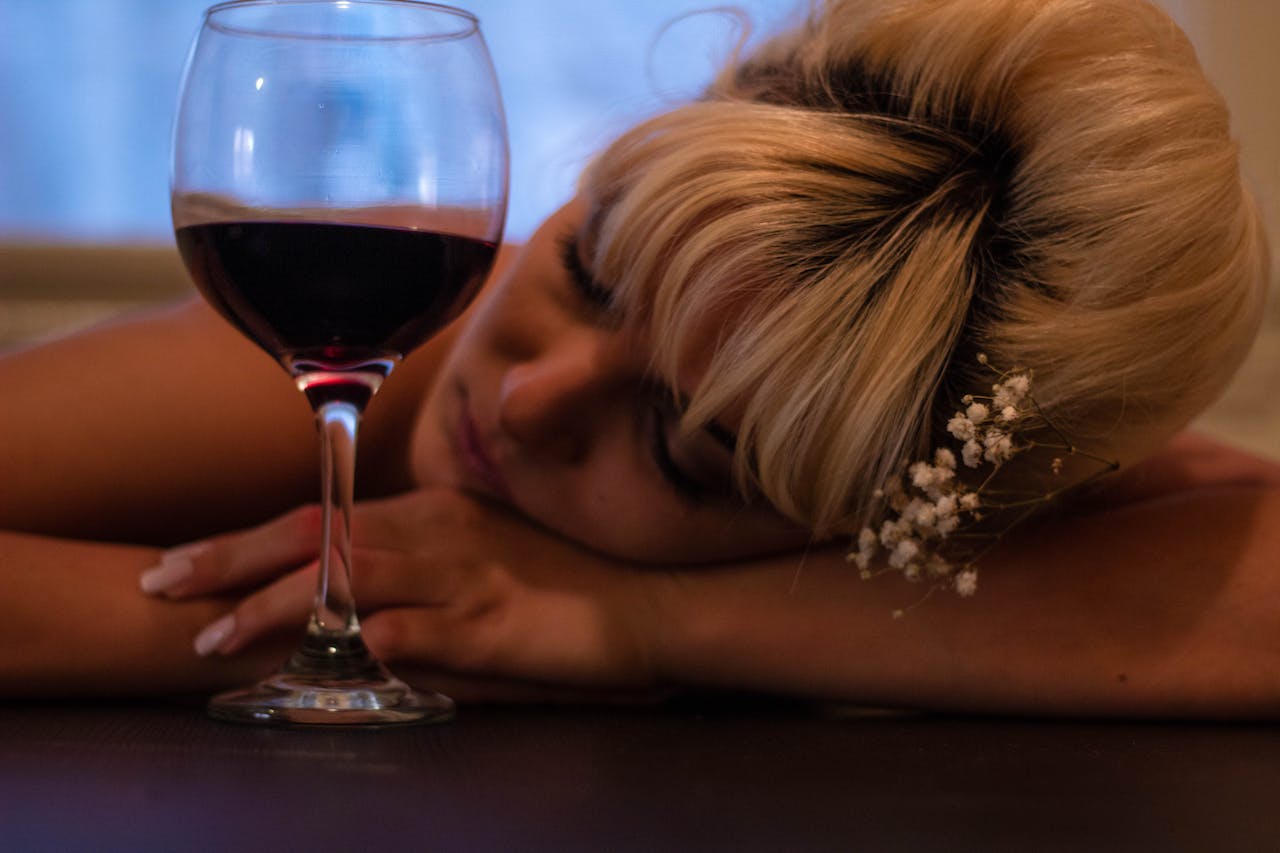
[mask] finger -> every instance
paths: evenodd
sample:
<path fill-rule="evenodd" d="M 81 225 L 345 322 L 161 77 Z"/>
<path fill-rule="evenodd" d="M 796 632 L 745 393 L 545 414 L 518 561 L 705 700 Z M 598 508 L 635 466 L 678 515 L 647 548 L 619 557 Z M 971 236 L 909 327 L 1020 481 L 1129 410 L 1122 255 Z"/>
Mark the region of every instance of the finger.
<path fill-rule="evenodd" d="M 374 548 L 354 548 L 352 554 L 352 588 L 355 599 L 362 612 L 407 605 L 431 606 L 454 602 L 460 594 L 465 575 L 471 579 L 466 584 L 473 588 L 478 586 L 480 570 L 463 568 L 457 561 L 418 554 L 408 554 L 398 551 Z"/>
<path fill-rule="evenodd" d="M 439 691 L 461 703 L 614 704 L 650 704 L 671 698 L 677 691 L 673 686 L 661 685 L 645 677 L 625 678 L 611 671 L 579 666 L 541 665 L 530 659 L 514 659 L 501 653 L 498 632 L 490 630 L 491 639 L 483 642 L 474 626 L 462 624 L 441 608 L 396 608 L 376 612 L 363 620 L 363 636 L 372 653 L 396 674 L 417 689 Z"/>
<path fill-rule="evenodd" d="M 398 607 L 379 610 L 362 619 L 365 641 L 382 660 L 444 669 L 450 672 L 594 689 L 647 689 L 655 683 L 648 669 L 623 649 L 591 635 L 599 629 L 574 624 L 574 620 L 553 612 L 545 620 L 523 621 L 513 611 L 498 605 L 461 611 L 451 606 L 431 607 Z"/>
<path fill-rule="evenodd" d="M 314 505 L 300 508 L 255 528 L 222 535 L 173 549 L 162 555 L 160 562 L 142 573 L 139 583 L 143 592 L 176 599 L 243 588 L 261 583 L 286 571 L 290 571 L 316 557 L 320 541 L 320 509 Z"/>
<path fill-rule="evenodd" d="M 313 562 L 302 569 L 293 571 L 247 596 L 230 612 L 204 628 L 195 638 L 194 647 L 201 656 L 213 654 L 233 654 L 269 634 L 295 626 L 302 627 L 314 605 L 317 586 L 318 562 Z M 447 593 L 444 585 L 433 583 L 434 573 L 421 568 L 421 564 L 402 554 L 374 549 L 352 549 L 355 580 L 354 590 L 356 603 L 364 611 L 392 605 L 411 603 L 421 605 L 443 600 Z"/>
<path fill-rule="evenodd" d="M 292 572 L 244 598 L 233 610 L 206 626 L 196 637 L 193 643 L 194 651 L 201 656 L 234 654 L 260 639 L 287 630 L 301 631 L 312 609 L 315 598 L 318 567 L 315 563 L 302 569 Z"/>

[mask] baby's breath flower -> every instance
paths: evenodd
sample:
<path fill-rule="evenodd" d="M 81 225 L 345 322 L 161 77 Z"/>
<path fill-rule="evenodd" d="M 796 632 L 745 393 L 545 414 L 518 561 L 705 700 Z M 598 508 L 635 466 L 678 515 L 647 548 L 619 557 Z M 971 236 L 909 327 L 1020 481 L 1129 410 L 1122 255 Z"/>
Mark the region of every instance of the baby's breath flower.
<path fill-rule="evenodd" d="M 970 536 L 952 536 L 967 524 L 982 522 L 988 508 L 1031 506 L 1049 499 L 1044 493 L 1033 495 L 1003 492 L 993 501 L 983 497 L 1004 464 L 1038 443 L 1019 439 L 1027 428 L 1027 413 L 1040 410 L 1031 394 L 1030 372 L 1000 373 L 1000 380 L 991 386 L 992 397 L 962 396 L 963 409 L 947 421 L 946 431 L 958 444 L 960 461 L 969 469 L 979 469 L 985 461 L 995 467 L 988 475 L 972 475 L 981 484 L 969 489 L 957 472 L 957 453 L 949 447 L 936 447 L 930 459 L 911 462 L 900 475 L 889 477 L 873 495 L 888 504 L 878 526 L 862 527 L 857 536 L 857 551 L 848 556 L 863 578 L 874 577 L 870 566 L 883 549 L 887 565 L 912 582 L 930 578 L 935 587 L 948 586 L 960 596 L 971 597 L 977 590 L 976 561 L 984 554 L 969 543 L 979 538 L 998 538 L 1001 532 L 980 531 Z M 1054 457 L 1050 469 L 1056 474 L 1063 471 L 1063 459 Z M 979 354 L 978 362 L 990 366 L 986 354 Z"/>
<path fill-rule="evenodd" d="M 919 555 L 921 550 L 919 544 L 912 538 L 902 538 L 895 546 L 889 558 L 889 565 L 893 568 L 902 569 L 909 565 Z"/>
<path fill-rule="evenodd" d="M 911 484 L 915 489 L 925 493 L 932 500 L 936 500 L 948 483 L 953 479 L 955 474 L 953 469 L 942 466 L 932 466 L 924 462 L 917 462 L 910 467 L 909 472 Z"/>
<path fill-rule="evenodd" d="M 879 540 L 875 531 L 868 527 L 863 527 L 859 534 L 857 553 L 849 555 L 852 560 L 861 570 L 865 571 L 869 569 L 871 560 L 879 546 Z"/>
<path fill-rule="evenodd" d="M 957 412 L 948 422 L 947 427 L 947 431 L 956 439 L 962 441 L 972 440 L 976 434 L 976 425 L 967 417 L 962 413 Z"/>
<path fill-rule="evenodd" d="M 1030 377 L 1020 372 L 1009 376 L 993 386 L 994 399 L 992 404 L 998 409 L 1003 409 L 1007 407 L 1019 407 L 1030 391 Z"/>
<path fill-rule="evenodd" d="M 934 504 L 922 499 L 917 498 L 912 500 L 903 514 L 904 518 L 924 532 L 932 531 L 937 519 L 937 510 Z"/>
<path fill-rule="evenodd" d="M 911 525 L 906 519 L 887 519 L 882 525 L 879 534 L 879 543 L 886 548 L 894 548 L 903 539 L 909 535 Z"/>
<path fill-rule="evenodd" d="M 933 484 L 933 467 L 924 462 L 916 462 L 909 467 L 908 472 L 913 486 L 918 489 L 924 489 Z"/>
<path fill-rule="evenodd" d="M 1030 377 L 1024 373 L 1014 374 L 1007 378 L 1003 384 L 1005 389 L 1016 396 L 1018 402 L 1029 394 L 1031 383 Z"/>
<path fill-rule="evenodd" d="M 953 570 L 953 566 L 939 555 L 936 552 L 927 559 L 925 565 L 926 570 L 931 577 L 938 578 L 944 578 L 952 574 Z"/>
<path fill-rule="evenodd" d="M 959 527 L 960 519 L 958 515 L 948 515 L 950 516 L 940 517 L 935 522 L 934 529 L 940 538 L 945 539 Z"/>
<path fill-rule="evenodd" d="M 1015 453 L 1014 447 L 1011 437 L 1005 432 L 995 429 L 988 431 L 984 441 L 985 449 L 982 457 L 989 462 L 1000 464 L 1012 458 Z"/>

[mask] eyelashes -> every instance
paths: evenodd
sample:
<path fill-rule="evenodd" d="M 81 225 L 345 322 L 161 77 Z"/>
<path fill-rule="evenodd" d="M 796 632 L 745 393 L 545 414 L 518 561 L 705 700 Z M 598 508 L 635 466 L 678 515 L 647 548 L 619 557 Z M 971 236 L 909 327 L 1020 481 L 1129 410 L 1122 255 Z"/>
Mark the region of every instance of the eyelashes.
<path fill-rule="evenodd" d="M 713 491 L 686 471 L 675 459 L 670 444 L 669 429 L 673 413 L 668 405 L 653 402 L 656 391 L 652 390 L 640 396 L 641 409 L 637 416 L 644 422 L 640 434 L 647 433 L 649 455 L 662 478 L 682 500 L 692 505 L 703 504 Z M 572 289 L 592 316 L 613 315 L 616 320 L 619 308 L 615 303 L 613 292 L 594 278 L 581 261 L 579 240 L 576 233 L 570 232 L 559 238 L 557 247 L 560 262 L 567 275 Z"/>
<path fill-rule="evenodd" d="M 694 504 L 702 502 L 706 495 L 706 490 L 676 463 L 671 453 L 667 431 L 666 413 L 661 406 L 650 406 L 648 414 L 652 456 L 661 474 L 679 495 Z"/>
<path fill-rule="evenodd" d="M 560 260 L 575 290 L 590 307 L 601 312 L 609 311 L 613 306 L 613 295 L 611 291 L 596 280 L 584 267 L 579 256 L 579 242 L 576 234 L 570 232 L 559 239 Z"/>

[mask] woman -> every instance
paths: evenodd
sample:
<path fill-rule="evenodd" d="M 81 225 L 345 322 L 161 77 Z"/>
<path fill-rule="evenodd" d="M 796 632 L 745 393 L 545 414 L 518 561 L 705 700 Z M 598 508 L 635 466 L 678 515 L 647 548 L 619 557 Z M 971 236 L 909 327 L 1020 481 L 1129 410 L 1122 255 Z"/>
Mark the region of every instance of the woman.
<path fill-rule="evenodd" d="M 362 503 L 354 525 L 356 589 L 369 645 L 400 674 L 463 699 L 608 699 L 649 697 L 686 686 L 752 689 L 874 704 L 1003 712 L 1239 716 L 1268 713 L 1280 697 L 1280 587 L 1270 575 L 1280 543 L 1267 529 L 1280 510 L 1276 467 L 1175 432 L 1207 404 L 1238 364 L 1256 329 L 1268 263 L 1263 235 L 1240 178 L 1225 112 L 1176 27 L 1141 0 L 833 0 L 807 23 L 725 70 L 703 100 L 643 124 L 610 146 L 585 174 L 580 193 L 518 252 L 504 253 L 488 287 L 460 321 L 396 371 L 364 425 Z M 205 690 L 264 671 L 293 643 L 313 591 L 316 514 L 306 503 L 314 477 L 310 420 L 276 367 L 195 303 L 6 359 L 2 381 L 13 401 L 0 425 L 8 484 L 0 500 L 4 569 L 9 618 L 0 681 L 9 694 Z M 923 589 L 847 565 L 850 537 L 887 519 L 883 491 L 910 464 L 948 443 L 948 420 L 1012 369 L 1031 371 L 1036 385 L 1023 442 L 1059 434 L 1084 451 L 1045 467 L 1024 453 L 1001 463 L 1002 486 L 1044 498 L 1116 461 L 1124 473 L 1067 512 L 1017 527 L 989 518 L 979 594 L 934 596 L 904 620 L 889 617 Z M 954 475 L 982 492 L 982 466 Z"/>

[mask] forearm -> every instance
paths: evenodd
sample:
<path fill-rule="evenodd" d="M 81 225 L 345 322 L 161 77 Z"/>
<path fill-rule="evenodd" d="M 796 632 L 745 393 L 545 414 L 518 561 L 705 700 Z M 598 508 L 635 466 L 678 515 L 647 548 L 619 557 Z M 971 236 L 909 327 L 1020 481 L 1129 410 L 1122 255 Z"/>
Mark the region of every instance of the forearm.
<path fill-rule="evenodd" d="M 1280 498 L 1271 490 L 1225 489 L 1083 517 L 1049 522 L 1021 532 L 984 560 L 978 596 L 964 600 L 941 590 L 898 620 L 891 613 L 920 599 L 927 588 L 906 584 L 894 574 L 863 582 L 839 554 L 827 553 L 750 568 L 664 576 L 655 611 L 665 625 L 654 634 L 654 667 L 661 678 L 679 683 L 757 689 L 870 704 L 967 711 L 1052 714 L 1192 716 L 1257 716 L 1273 714 L 1280 701 L 1280 585 L 1273 569 L 1279 547 L 1266 519 L 1280 512 Z"/>
<path fill-rule="evenodd" d="M 0 492 L 0 527 L 48 535 L 167 544 L 270 516 L 314 494 L 315 440 L 308 411 L 282 371 L 201 303 L 189 302 L 124 320 L 0 358 L 0 385 L 6 389 L 6 404 L 0 408 L 0 469 L 6 486 Z"/>
<path fill-rule="evenodd" d="M 198 629 L 225 610 L 227 602 L 209 598 L 180 602 L 163 601 L 142 595 L 138 588 L 139 571 L 155 563 L 157 553 L 151 548 L 68 541 L 6 532 L 0 533 L 0 596 L 6 611 L 0 630 L 0 697 L 173 694 L 204 691 L 245 681 L 268 670 L 283 657 L 285 645 L 270 642 L 242 657 L 211 660 L 196 657 L 191 642 Z"/>

